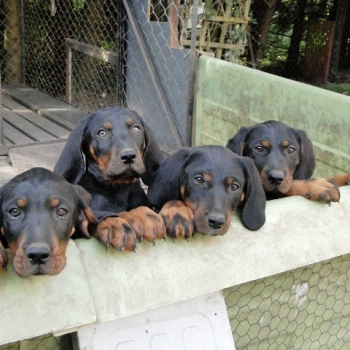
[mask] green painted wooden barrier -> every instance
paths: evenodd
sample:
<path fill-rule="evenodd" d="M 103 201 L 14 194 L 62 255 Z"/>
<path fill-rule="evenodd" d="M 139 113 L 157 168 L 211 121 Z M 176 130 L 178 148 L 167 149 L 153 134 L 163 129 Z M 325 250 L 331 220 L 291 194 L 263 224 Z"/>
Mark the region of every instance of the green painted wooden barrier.
<path fill-rule="evenodd" d="M 242 126 L 246 126 L 271 119 L 279 120 L 294 127 L 306 130 L 313 143 L 317 161 L 315 175 L 322 176 L 327 176 L 350 171 L 350 154 L 349 147 L 350 125 L 350 97 L 248 68 L 206 56 L 200 56 L 197 82 L 194 145 L 217 144 L 225 145 L 228 139 Z"/>

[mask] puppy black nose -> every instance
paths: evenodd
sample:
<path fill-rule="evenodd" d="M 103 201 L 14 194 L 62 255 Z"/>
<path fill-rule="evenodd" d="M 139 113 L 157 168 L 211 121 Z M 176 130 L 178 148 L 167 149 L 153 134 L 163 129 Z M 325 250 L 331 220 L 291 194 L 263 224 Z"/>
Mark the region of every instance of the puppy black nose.
<path fill-rule="evenodd" d="M 225 218 L 223 214 L 211 214 L 209 215 L 208 216 L 208 222 L 210 227 L 214 229 L 220 229 L 225 222 Z"/>
<path fill-rule="evenodd" d="M 136 157 L 136 152 L 132 149 L 125 149 L 120 152 L 119 156 L 122 161 L 127 164 L 130 163 L 132 163 Z"/>
<path fill-rule="evenodd" d="M 50 256 L 50 248 L 45 244 L 32 244 L 27 247 L 26 251 L 26 255 L 29 260 L 31 264 L 36 265 L 41 264 L 45 264 L 48 260 Z"/>
<path fill-rule="evenodd" d="M 273 170 L 275 171 L 271 171 L 268 175 L 268 179 L 270 183 L 274 185 L 278 185 L 281 184 L 284 179 L 284 173 L 282 171 L 278 170 Z"/>

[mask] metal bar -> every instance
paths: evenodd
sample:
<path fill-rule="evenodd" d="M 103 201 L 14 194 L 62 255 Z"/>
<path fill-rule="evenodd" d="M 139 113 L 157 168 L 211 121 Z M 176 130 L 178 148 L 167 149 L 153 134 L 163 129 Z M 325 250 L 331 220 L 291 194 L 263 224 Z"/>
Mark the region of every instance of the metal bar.
<path fill-rule="evenodd" d="M 209 48 L 207 47 L 214 48 L 229 49 L 238 48 L 242 48 L 243 46 L 244 45 L 232 44 L 223 43 L 211 42 L 204 41 L 202 42 L 197 40 L 196 42 L 196 46 L 199 46 L 200 44 L 200 50 L 204 48 Z M 183 40 L 183 44 L 187 46 L 187 45 L 191 45 L 192 41 L 193 40 Z"/>
<path fill-rule="evenodd" d="M 128 16 L 131 27 L 136 40 L 140 48 L 140 50 L 150 76 L 152 84 L 158 97 L 161 108 L 164 110 L 166 116 L 170 122 L 171 127 L 178 147 L 182 147 L 184 144 L 179 128 L 175 119 L 171 112 L 160 85 L 156 75 L 155 69 L 147 51 L 147 49 L 143 40 L 137 23 L 133 13 L 129 4 L 127 0 L 123 0 L 123 3 Z"/>
<path fill-rule="evenodd" d="M 210 16 L 210 19 L 207 20 L 210 22 L 223 22 L 241 24 L 248 24 L 249 20 L 248 16 L 244 18 L 240 17 L 236 17 L 218 16 Z"/>
<path fill-rule="evenodd" d="M 78 40 L 70 39 L 66 38 L 65 40 L 68 46 L 77 51 L 87 55 L 91 57 L 99 59 L 105 62 L 113 64 L 117 64 L 118 56 L 115 52 L 107 50 L 101 49 L 92 45 L 80 42 L 76 41 Z"/>
<path fill-rule="evenodd" d="M 126 40 L 125 40 L 127 28 L 126 29 L 127 23 L 125 19 L 125 10 L 123 5 L 121 1 L 117 1 L 117 21 L 118 25 L 117 42 L 117 53 L 118 57 L 117 61 L 116 84 L 117 89 L 116 94 L 116 98 L 118 106 L 125 106 L 125 95 L 124 93 L 125 89 L 125 71 L 124 67 L 126 66 L 125 62 L 126 44 Z"/>
<path fill-rule="evenodd" d="M 190 45 L 191 43 L 190 52 L 190 73 L 188 93 L 188 109 L 187 114 L 186 123 L 185 146 L 192 146 L 193 135 L 194 115 L 194 103 L 195 77 L 197 58 L 197 46 L 196 38 L 197 34 L 198 12 L 198 0 L 194 0 L 192 10 L 192 23 L 191 38 Z"/>
<path fill-rule="evenodd" d="M 24 31 L 24 19 L 23 0 L 19 0 L 19 30 L 20 50 L 20 80 L 22 84 L 25 84 L 25 52 Z"/>
<path fill-rule="evenodd" d="M 67 42 L 66 49 L 67 53 L 66 60 L 66 95 L 67 103 L 70 104 L 72 103 L 72 50 L 68 43 Z"/>
<path fill-rule="evenodd" d="M 1 78 L 1 64 L 0 66 L 0 145 L 3 145 L 3 124 L 2 105 L 2 95 Z"/>
<path fill-rule="evenodd" d="M 0 155 L 7 155 L 8 153 L 8 146 L 4 145 L 4 141 L 3 126 L 3 116 L 2 109 L 3 111 L 2 100 L 2 96 L 1 77 L 1 66 L 0 69 Z"/>

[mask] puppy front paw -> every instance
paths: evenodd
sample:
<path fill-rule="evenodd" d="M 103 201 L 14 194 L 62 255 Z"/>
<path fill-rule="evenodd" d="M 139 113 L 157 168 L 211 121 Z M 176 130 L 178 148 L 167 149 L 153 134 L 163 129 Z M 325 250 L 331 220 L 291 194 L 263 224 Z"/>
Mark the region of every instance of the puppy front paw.
<path fill-rule="evenodd" d="M 339 187 L 343 186 L 350 185 L 350 173 L 347 173 L 339 175 L 333 177 L 327 180 L 334 184 L 338 186 Z"/>
<path fill-rule="evenodd" d="M 143 238 L 150 242 L 154 244 L 156 239 L 166 239 L 166 230 L 163 221 L 162 217 L 146 206 L 142 206 L 131 210 L 127 212 L 118 213 L 118 216 L 122 218 L 128 222 L 135 232 L 136 236 L 139 241 Z"/>
<path fill-rule="evenodd" d="M 100 223 L 93 228 L 92 232 L 95 237 L 106 247 L 106 249 L 110 246 L 112 246 L 118 250 L 124 251 L 125 250 L 131 251 L 135 251 L 136 247 L 136 237 L 135 233 L 133 229 L 123 218 L 117 217 L 108 217 L 103 219 Z"/>
<path fill-rule="evenodd" d="M 339 202 L 340 198 L 340 193 L 338 187 L 324 178 L 316 178 L 314 179 L 310 179 L 308 185 L 311 196 L 309 199 L 323 202 L 329 204 L 332 202 Z"/>
<path fill-rule="evenodd" d="M 325 178 L 314 178 L 306 180 L 294 180 L 290 189 L 286 195 L 301 195 L 310 200 L 319 201 L 329 204 L 332 202 L 339 202 L 340 198 L 340 193 L 338 187 L 334 184 L 329 181 Z"/>
<path fill-rule="evenodd" d="M 178 200 L 174 200 L 166 203 L 161 210 L 159 214 L 162 216 L 167 233 L 173 240 L 178 237 L 182 237 L 188 240 L 191 237 L 193 237 L 195 231 L 194 218 L 193 211 L 189 208 L 182 202 Z"/>

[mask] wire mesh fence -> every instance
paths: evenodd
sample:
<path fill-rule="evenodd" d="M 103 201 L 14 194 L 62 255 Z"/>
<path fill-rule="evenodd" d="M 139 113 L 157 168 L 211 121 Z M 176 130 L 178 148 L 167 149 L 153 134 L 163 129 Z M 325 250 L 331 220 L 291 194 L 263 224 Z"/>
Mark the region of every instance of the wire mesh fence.
<path fill-rule="evenodd" d="M 288 349 L 309 350 L 348 349 L 350 340 L 350 254 L 333 259 L 297 269 L 278 275 L 247 283 L 224 290 L 224 294 L 236 348 L 238 350 Z"/>
<path fill-rule="evenodd" d="M 345 8 L 344 1 L 327 0 L 322 2 L 290 0 L 279 1 L 275 0 L 225 0 L 135 0 L 129 1 L 93 0 L 0 0 L 0 52 L 3 84 L 24 83 L 45 93 L 91 112 L 103 106 L 115 103 L 137 109 L 141 114 L 152 115 L 158 125 L 160 119 L 169 118 L 166 123 L 160 123 L 160 128 L 171 129 L 175 139 L 170 148 L 189 142 L 193 99 L 191 95 L 193 90 L 194 60 L 196 50 L 222 59 L 290 78 L 316 84 L 325 82 L 332 76 L 346 82 L 350 66 L 349 15 L 338 19 Z M 88 45 L 95 49 L 71 52 L 71 79 L 67 81 L 67 38 Z M 106 61 L 102 56 L 112 52 L 115 56 L 114 62 Z M 338 41 L 339 49 L 335 50 L 334 41 Z M 334 64 L 333 56 L 339 57 Z M 322 52 L 320 45 L 326 48 Z"/>
<path fill-rule="evenodd" d="M 67 101 L 66 89 L 67 47 L 67 38 L 91 45 L 91 48 L 99 48 L 102 53 L 110 51 L 117 52 L 117 48 L 121 43 L 118 34 L 122 27 L 122 21 L 116 13 L 119 5 L 112 1 L 58 1 L 51 5 L 50 1 L 42 0 L 33 2 L 23 0 L 23 25 L 25 29 L 24 47 L 25 57 L 25 79 L 26 84 L 59 99 Z M 72 93 L 70 103 L 84 110 L 92 112 L 98 109 L 106 103 L 115 104 L 118 80 L 116 64 L 111 64 L 102 59 L 93 57 L 78 51 L 72 51 L 72 78 L 70 82 Z"/>
<path fill-rule="evenodd" d="M 173 150 L 190 142 L 190 122 L 192 117 L 195 46 L 182 47 L 178 38 L 178 27 L 182 21 L 181 12 L 178 6 L 168 6 L 162 11 L 157 10 L 163 1 L 150 2 L 146 0 L 121 1 L 103 0 L 98 1 L 86 0 L 22 0 L 18 1 L 4 0 L 0 2 L 0 27 L 3 29 L 0 48 L 2 69 L 2 80 L 4 84 L 14 84 L 23 83 L 42 92 L 89 112 L 93 112 L 102 107 L 118 104 L 135 109 L 150 123 L 164 149 Z M 10 47 L 11 42 L 16 43 L 16 48 Z M 165 136 L 165 130 L 170 133 Z"/>
<path fill-rule="evenodd" d="M 61 336 L 54 336 L 49 334 L 26 340 L 19 341 L 12 343 L 4 345 L 0 345 L 0 350 L 59 350 L 73 350 L 74 348 L 71 336 L 69 334 Z"/>

